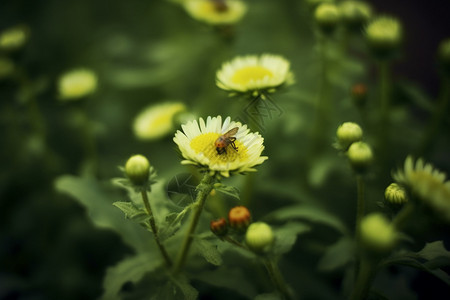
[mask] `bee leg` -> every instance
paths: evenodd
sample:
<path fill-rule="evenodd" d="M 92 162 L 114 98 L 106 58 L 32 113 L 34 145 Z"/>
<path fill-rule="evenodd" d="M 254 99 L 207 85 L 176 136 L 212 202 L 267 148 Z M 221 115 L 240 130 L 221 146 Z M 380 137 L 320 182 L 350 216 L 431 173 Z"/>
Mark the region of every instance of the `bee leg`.
<path fill-rule="evenodd" d="M 219 155 L 224 154 L 222 153 L 226 153 L 226 149 L 224 148 L 216 147 L 216 150 Z"/>
<path fill-rule="evenodd" d="M 230 145 L 231 145 L 233 149 L 237 151 L 238 149 L 238 148 L 235 144 L 233 140 L 231 143 L 230 141 Z"/>

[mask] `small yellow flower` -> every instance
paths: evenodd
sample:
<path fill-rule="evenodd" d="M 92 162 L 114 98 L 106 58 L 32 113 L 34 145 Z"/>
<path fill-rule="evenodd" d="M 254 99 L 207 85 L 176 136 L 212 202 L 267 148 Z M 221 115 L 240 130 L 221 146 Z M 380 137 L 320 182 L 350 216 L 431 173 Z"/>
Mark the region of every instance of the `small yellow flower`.
<path fill-rule="evenodd" d="M 86 69 L 77 69 L 68 72 L 62 75 L 59 80 L 58 85 L 60 98 L 66 100 L 76 100 L 80 98 L 88 95 L 92 93 L 96 90 L 97 86 L 97 75 L 93 71 Z"/>
<path fill-rule="evenodd" d="M 278 55 L 263 54 L 260 56 L 253 55 L 243 56 L 239 56 L 230 61 L 223 64 L 220 70 L 217 71 L 216 78 L 216 83 L 219 88 L 231 92 L 231 94 L 244 93 L 249 93 L 255 96 L 268 92 L 273 92 L 280 86 L 293 83 L 293 75 L 290 69 L 290 63 L 284 58 Z"/>
<path fill-rule="evenodd" d="M 445 221 L 450 223 L 450 181 L 446 181 L 446 175 L 433 167 L 430 163 L 425 163 L 423 159 L 418 159 L 415 163 L 411 156 L 408 156 L 405 161 L 403 169 L 399 170 L 393 174 L 393 178 L 399 183 L 409 188 L 414 196 L 425 205 L 435 212 L 437 216 Z"/>
<path fill-rule="evenodd" d="M 235 172 L 240 173 L 256 171 L 253 167 L 264 162 L 268 157 L 260 155 L 264 149 L 263 142 L 264 140 L 259 133 L 251 133 L 247 127 L 239 122 L 231 121 L 230 117 L 227 117 L 222 124 L 222 116 L 212 117 L 208 117 L 206 122 L 202 119 L 191 121 L 181 127 L 183 131 L 177 131 L 173 140 L 178 146 L 184 159 L 181 164 L 192 164 L 208 170 L 211 173 L 217 173 L 225 177 Z M 237 126 L 239 131 L 233 136 L 237 139 L 234 141 L 237 151 L 230 145 L 227 147 L 225 152 L 219 154 L 216 148 L 215 143 L 219 137 Z"/>
<path fill-rule="evenodd" d="M 133 127 L 135 135 L 142 140 L 154 140 L 165 136 L 172 132 L 174 128 L 174 118 L 177 114 L 186 110 L 186 108 L 184 104 L 180 102 L 171 102 L 167 103 L 152 105 L 146 108 L 138 114 L 134 121 Z"/>
<path fill-rule="evenodd" d="M 241 20 L 247 11 L 247 7 L 245 3 L 239 0 L 187 0 L 183 3 L 186 10 L 192 18 L 213 25 L 218 25 L 233 24 Z"/>

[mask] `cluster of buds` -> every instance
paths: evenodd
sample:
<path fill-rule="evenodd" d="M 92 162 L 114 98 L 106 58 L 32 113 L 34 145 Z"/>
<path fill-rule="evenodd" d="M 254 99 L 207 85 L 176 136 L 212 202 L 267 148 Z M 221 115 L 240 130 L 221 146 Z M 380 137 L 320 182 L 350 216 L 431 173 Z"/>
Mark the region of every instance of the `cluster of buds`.
<path fill-rule="evenodd" d="M 229 210 L 228 217 L 228 222 L 224 217 L 210 221 L 210 229 L 215 235 L 222 239 L 227 239 L 230 233 L 230 229 L 236 233 L 241 234 L 245 233 L 245 244 L 249 250 L 257 254 L 264 254 L 270 251 L 273 245 L 275 238 L 274 234 L 270 226 L 263 222 L 257 222 L 251 223 L 251 215 L 248 209 L 244 206 L 237 206 Z"/>
<path fill-rule="evenodd" d="M 365 142 L 361 141 L 363 136 L 363 132 L 360 126 L 353 122 L 345 122 L 339 126 L 336 133 L 338 145 L 338 148 L 345 151 L 351 165 L 355 172 L 360 173 L 364 173 L 371 163 L 373 159 L 373 155 L 371 147 Z"/>

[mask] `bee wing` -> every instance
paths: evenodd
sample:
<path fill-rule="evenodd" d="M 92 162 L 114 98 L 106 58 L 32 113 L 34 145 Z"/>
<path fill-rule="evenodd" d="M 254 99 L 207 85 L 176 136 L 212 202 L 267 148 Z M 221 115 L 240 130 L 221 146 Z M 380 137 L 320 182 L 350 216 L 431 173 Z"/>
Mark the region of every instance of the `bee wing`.
<path fill-rule="evenodd" d="M 235 127 L 231 129 L 223 135 L 225 138 L 233 136 L 237 133 L 239 128 L 237 127 Z"/>

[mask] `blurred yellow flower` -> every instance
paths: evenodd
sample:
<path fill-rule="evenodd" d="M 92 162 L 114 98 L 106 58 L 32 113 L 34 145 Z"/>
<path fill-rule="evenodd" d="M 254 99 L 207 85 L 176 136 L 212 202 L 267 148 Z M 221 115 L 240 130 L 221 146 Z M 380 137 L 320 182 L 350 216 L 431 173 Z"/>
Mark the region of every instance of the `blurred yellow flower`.
<path fill-rule="evenodd" d="M 430 163 L 425 163 L 423 159 L 418 159 L 415 163 L 411 156 L 409 155 L 405 161 L 403 169 L 399 170 L 393 174 L 393 178 L 399 183 L 409 188 L 415 197 L 411 200 L 417 199 L 436 213 L 435 214 L 446 222 L 450 222 L 450 181 L 446 181 L 446 175 L 433 167 Z"/>
<path fill-rule="evenodd" d="M 243 1 L 237 0 L 185 0 L 183 4 L 186 10 L 192 18 L 213 25 L 219 25 L 232 24 L 237 22 L 242 19 L 245 14 L 247 10 L 247 6 Z"/>
<path fill-rule="evenodd" d="M 22 47 L 26 42 L 28 38 L 28 28 L 24 26 L 17 26 L 15 27 L 9 28 L 0 33 L 0 49 L 3 50 L 10 51 L 15 50 Z"/>
<path fill-rule="evenodd" d="M 96 90 L 97 86 L 97 75 L 93 71 L 86 69 L 77 69 L 68 72 L 62 75 L 59 79 L 58 85 L 60 98 L 66 100 L 76 100 L 84 96 L 88 95 L 92 93 Z"/>
<path fill-rule="evenodd" d="M 175 134 L 174 141 L 178 146 L 184 159 L 181 164 L 192 164 L 208 170 L 212 173 L 218 173 L 223 176 L 226 177 L 235 172 L 240 173 L 256 171 L 253 167 L 264 162 L 268 157 L 260 155 L 264 149 L 263 142 L 264 140 L 259 133 L 251 133 L 247 127 L 239 122 L 231 121 L 230 117 L 227 117 L 222 124 L 222 116 L 212 117 L 208 117 L 206 122 L 202 119 L 191 121 L 181 127 L 183 131 L 179 131 Z M 218 138 L 235 127 L 239 128 L 234 136 L 236 149 L 229 145 L 225 152 L 219 153 L 217 150 L 215 143 Z"/>
<path fill-rule="evenodd" d="M 268 92 L 273 92 L 280 86 L 293 83 L 293 75 L 290 69 L 290 63 L 284 58 L 278 55 L 266 54 L 259 56 L 253 55 L 243 56 L 239 56 L 230 61 L 223 64 L 221 68 L 216 74 L 216 83 L 218 87 L 224 90 L 229 91 L 233 94 L 240 93 L 250 93 L 255 96 Z"/>
<path fill-rule="evenodd" d="M 180 102 L 170 102 L 161 104 L 151 105 L 138 114 L 134 121 L 133 127 L 136 137 L 142 140 L 154 140 L 165 136 L 173 132 L 174 128 L 174 118 L 177 114 L 186 110 L 186 108 L 184 104 Z"/>

